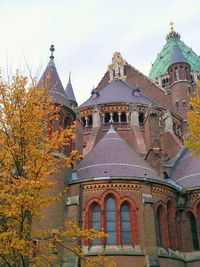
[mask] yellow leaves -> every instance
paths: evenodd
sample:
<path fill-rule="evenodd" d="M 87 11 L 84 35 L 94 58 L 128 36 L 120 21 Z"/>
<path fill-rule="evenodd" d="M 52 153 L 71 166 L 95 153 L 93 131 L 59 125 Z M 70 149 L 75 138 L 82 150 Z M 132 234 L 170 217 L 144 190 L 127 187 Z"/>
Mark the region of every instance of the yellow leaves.
<path fill-rule="evenodd" d="M 75 161 L 78 156 L 77 152 L 68 158 L 64 157 L 59 159 L 54 158 L 53 152 L 59 153 L 60 149 L 71 144 L 71 140 L 75 138 L 74 133 L 75 125 L 68 129 L 61 128 L 62 118 L 61 107 L 53 104 L 48 94 L 48 90 L 44 87 L 39 89 L 34 86 L 29 87 L 27 77 L 21 77 L 18 72 L 11 84 L 0 84 L 0 189 L 0 219 L 1 223 L 0 230 L 0 255 L 4 255 L 7 261 L 11 263 L 21 261 L 21 258 L 27 256 L 31 258 L 35 252 L 32 240 L 33 236 L 32 223 L 36 220 L 41 218 L 41 212 L 43 208 L 49 207 L 52 202 L 59 200 L 61 195 L 52 195 L 46 193 L 56 184 L 50 180 L 49 176 L 55 173 L 59 167 L 64 166 L 67 160 L 70 165 L 70 160 Z M 52 256 L 51 245 L 50 239 L 46 244 L 41 244 L 37 249 L 37 253 L 32 261 L 39 263 L 42 257 L 48 260 L 52 260 L 56 256 Z M 45 233 L 40 234 L 40 240 L 46 238 Z"/>
<path fill-rule="evenodd" d="M 53 250 L 65 249 L 75 254 L 84 261 L 85 257 L 81 246 L 77 246 L 77 242 L 81 243 L 86 240 L 92 240 L 98 238 L 107 238 L 106 234 L 93 229 L 87 230 L 82 230 L 76 225 L 70 222 L 66 223 L 67 231 L 33 231 L 32 227 L 33 223 L 41 218 L 43 209 L 50 206 L 52 202 L 57 201 L 65 194 L 66 189 L 54 196 L 51 190 L 55 184 L 49 176 L 56 173 L 59 167 L 70 167 L 82 158 L 77 151 L 71 152 L 68 157 L 64 156 L 60 152 L 62 148 L 71 145 L 72 141 L 75 137 L 74 130 L 76 126 L 75 124 L 65 130 L 62 120 L 62 116 L 61 107 L 54 105 L 51 100 L 45 87 L 36 88 L 35 86 L 28 87 L 28 79 L 17 74 L 13 79 L 12 84 L 0 84 L 0 196 L 0 253 L 10 265 L 15 264 L 20 266 L 22 260 L 28 260 L 32 265 L 41 266 L 41 265 L 48 266 L 57 256 L 53 254 Z M 90 261 L 86 260 L 88 266 L 107 266 L 105 265 L 97 265 L 97 261 L 93 258 L 93 265 L 89 265 Z M 106 264 L 107 260 L 100 257 L 101 261 Z M 0 265 L 5 262 L 0 256 Z M 51 79 L 48 75 L 47 82 Z M 115 265 L 107 265 L 110 267 Z"/>
<path fill-rule="evenodd" d="M 187 116 L 188 118 L 189 138 L 186 138 L 185 143 L 188 148 L 193 151 L 194 151 L 194 155 L 199 155 L 200 153 L 200 81 L 198 81 L 196 90 L 193 96 L 190 97 L 190 104 L 191 110 L 188 111 Z"/>

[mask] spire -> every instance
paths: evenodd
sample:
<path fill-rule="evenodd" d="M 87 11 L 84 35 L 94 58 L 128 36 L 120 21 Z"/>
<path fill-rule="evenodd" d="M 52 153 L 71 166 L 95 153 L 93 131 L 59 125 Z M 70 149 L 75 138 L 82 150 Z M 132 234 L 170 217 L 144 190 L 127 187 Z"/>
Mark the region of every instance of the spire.
<path fill-rule="evenodd" d="M 170 25 L 170 31 L 168 35 L 167 33 L 166 40 L 167 40 L 171 38 L 176 38 L 180 39 L 180 34 L 174 30 L 174 22 L 171 21 L 169 25 Z"/>
<path fill-rule="evenodd" d="M 184 55 L 183 54 L 181 49 L 177 43 L 176 42 L 173 46 L 173 48 L 171 58 L 170 65 L 177 63 L 181 63 L 186 62 L 187 64 L 187 61 Z"/>
<path fill-rule="evenodd" d="M 71 106 L 77 106 L 77 102 L 74 94 L 73 88 L 71 82 L 71 72 L 69 72 L 69 80 L 67 85 L 65 89 L 65 93 L 67 97 L 67 98 L 69 101 Z"/>
<path fill-rule="evenodd" d="M 55 50 L 54 45 L 51 45 L 50 50 L 51 54 L 50 56 L 50 60 L 43 74 L 38 83 L 39 88 L 40 87 L 43 87 L 48 90 L 49 90 L 49 94 L 52 98 L 52 101 L 57 104 L 68 107 L 70 106 L 68 101 L 62 84 L 58 74 L 57 71 L 54 61 L 54 57 L 53 53 Z"/>

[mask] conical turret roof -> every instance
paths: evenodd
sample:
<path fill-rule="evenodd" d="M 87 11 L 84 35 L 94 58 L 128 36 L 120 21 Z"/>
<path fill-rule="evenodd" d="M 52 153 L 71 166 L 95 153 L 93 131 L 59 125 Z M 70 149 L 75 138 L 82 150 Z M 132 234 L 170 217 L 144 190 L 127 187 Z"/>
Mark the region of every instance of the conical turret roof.
<path fill-rule="evenodd" d="M 122 178 L 129 177 L 159 179 L 156 171 L 152 169 L 150 165 L 135 152 L 116 132 L 112 125 L 110 129 L 106 134 L 96 145 L 92 150 L 82 161 L 78 166 L 77 171 L 77 175 L 78 179 L 89 179 L 105 177 L 111 177 Z"/>
<path fill-rule="evenodd" d="M 57 71 L 54 61 L 53 51 L 55 50 L 53 44 L 50 49 L 51 53 L 50 60 L 42 76 L 39 81 L 38 85 L 43 87 L 48 90 L 49 90 L 49 94 L 52 98 L 52 101 L 63 106 L 69 107 L 70 105 L 68 101 L 62 84 L 58 74 Z"/>
<path fill-rule="evenodd" d="M 186 58 L 185 57 L 182 52 L 182 51 L 178 45 L 179 44 L 174 44 L 173 46 L 171 60 L 170 65 L 177 63 L 180 63 L 187 62 Z"/>
<path fill-rule="evenodd" d="M 171 64 L 172 55 L 174 50 L 174 46 L 177 46 L 181 51 L 187 63 L 190 64 L 192 70 L 200 71 L 200 57 L 189 47 L 182 41 L 180 40 L 180 36 L 172 27 L 170 33 L 166 36 L 167 41 L 160 53 L 158 55 L 154 63 L 153 63 L 148 77 L 153 80 L 162 75 L 168 74 L 167 73 L 168 68 Z"/>
<path fill-rule="evenodd" d="M 69 101 L 70 102 L 76 106 L 77 106 L 77 102 L 74 94 L 73 88 L 71 82 L 71 75 L 69 75 L 69 80 L 67 85 L 65 89 L 65 91 L 67 98 Z"/>

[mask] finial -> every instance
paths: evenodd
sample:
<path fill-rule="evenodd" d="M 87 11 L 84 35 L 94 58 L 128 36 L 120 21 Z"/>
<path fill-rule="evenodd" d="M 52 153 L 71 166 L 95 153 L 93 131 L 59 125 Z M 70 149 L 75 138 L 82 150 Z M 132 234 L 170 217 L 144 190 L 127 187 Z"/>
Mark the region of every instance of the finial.
<path fill-rule="evenodd" d="M 169 34 L 167 34 L 166 38 L 167 40 L 171 38 L 175 37 L 179 39 L 180 39 L 180 34 L 175 31 L 174 28 L 174 22 L 170 21 L 170 25 L 169 23 L 170 27 L 170 31 Z"/>
<path fill-rule="evenodd" d="M 51 45 L 50 49 L 51 53 L 50 59 L 53 60 L 54 58 L 53 53 L 55 50 L 54 45 Z"/>
<path fill-rule="evenodd" d="M 173 28 L 174 24 L 174 22 L 170 21 L 170 24 L 169 25 L 171 26 L 171 30 L 175 29 Z"/>
<path fill-rule="evenodd" d="M 71 83 L 71 71 L 69 71 L 69 79 L 68 83 Z"/>

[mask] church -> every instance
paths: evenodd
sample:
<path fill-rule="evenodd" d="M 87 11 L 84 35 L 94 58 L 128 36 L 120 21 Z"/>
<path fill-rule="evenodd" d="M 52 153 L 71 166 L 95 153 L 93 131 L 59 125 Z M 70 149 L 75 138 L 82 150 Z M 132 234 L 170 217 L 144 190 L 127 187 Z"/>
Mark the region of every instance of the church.
<path fill-rule="evenodd" d="M 50 90 L 54 102 L 62 106 L 62 126 L 67 127 L 76 121 L 77 125 L 76 134 L 76 139 L 64 154 L 68 153 L 72 150 L 78 150 L 84 157 L 77 166 L 73 166 L 72 170 L 61 170 L 55 178 L 58 180 L 55 192 L 67 185 L 69 191 L 61 203 L 54 204 L 46 217 L 45 227 L 59 228 L 65 220 L 73 221 L 83 229 L 93 228 L 107 233 L 110 236 L 106 239 L 82 242 L 84 252 L 88 257 L 97 256 L 103 254 L 113 259 L 117 266 L 130 267 L 169 267 L 200 267 L 200 159 L 191 156 L 192 152 L 184 147 L 184 137 L 188 135 L 187 112 L 190 108 L 189 99 L 196 86 L 196 81 L 200 79 L 200 57 L 180 39 L 180 35 L 171 24 L 170 32 L 166 35 L 166 43 L 153 63 L 148 78 L 123 58 L 120 52 L 114 52 L 110 66 L 105 69 L 105 73 L 97 87 L 92 90 L 91 94 L 85 102 L 78 106 L 70 78 L 65 90 L 62 84 L 56 69 L 52 45 L 50 60 L 41 79 L 45 79 L 46 74 L 51 73 Z M 74 255 L 67 256 L 63 255 L 62 262 L 62 267 L 77 267 L 81 265 Z"/>

